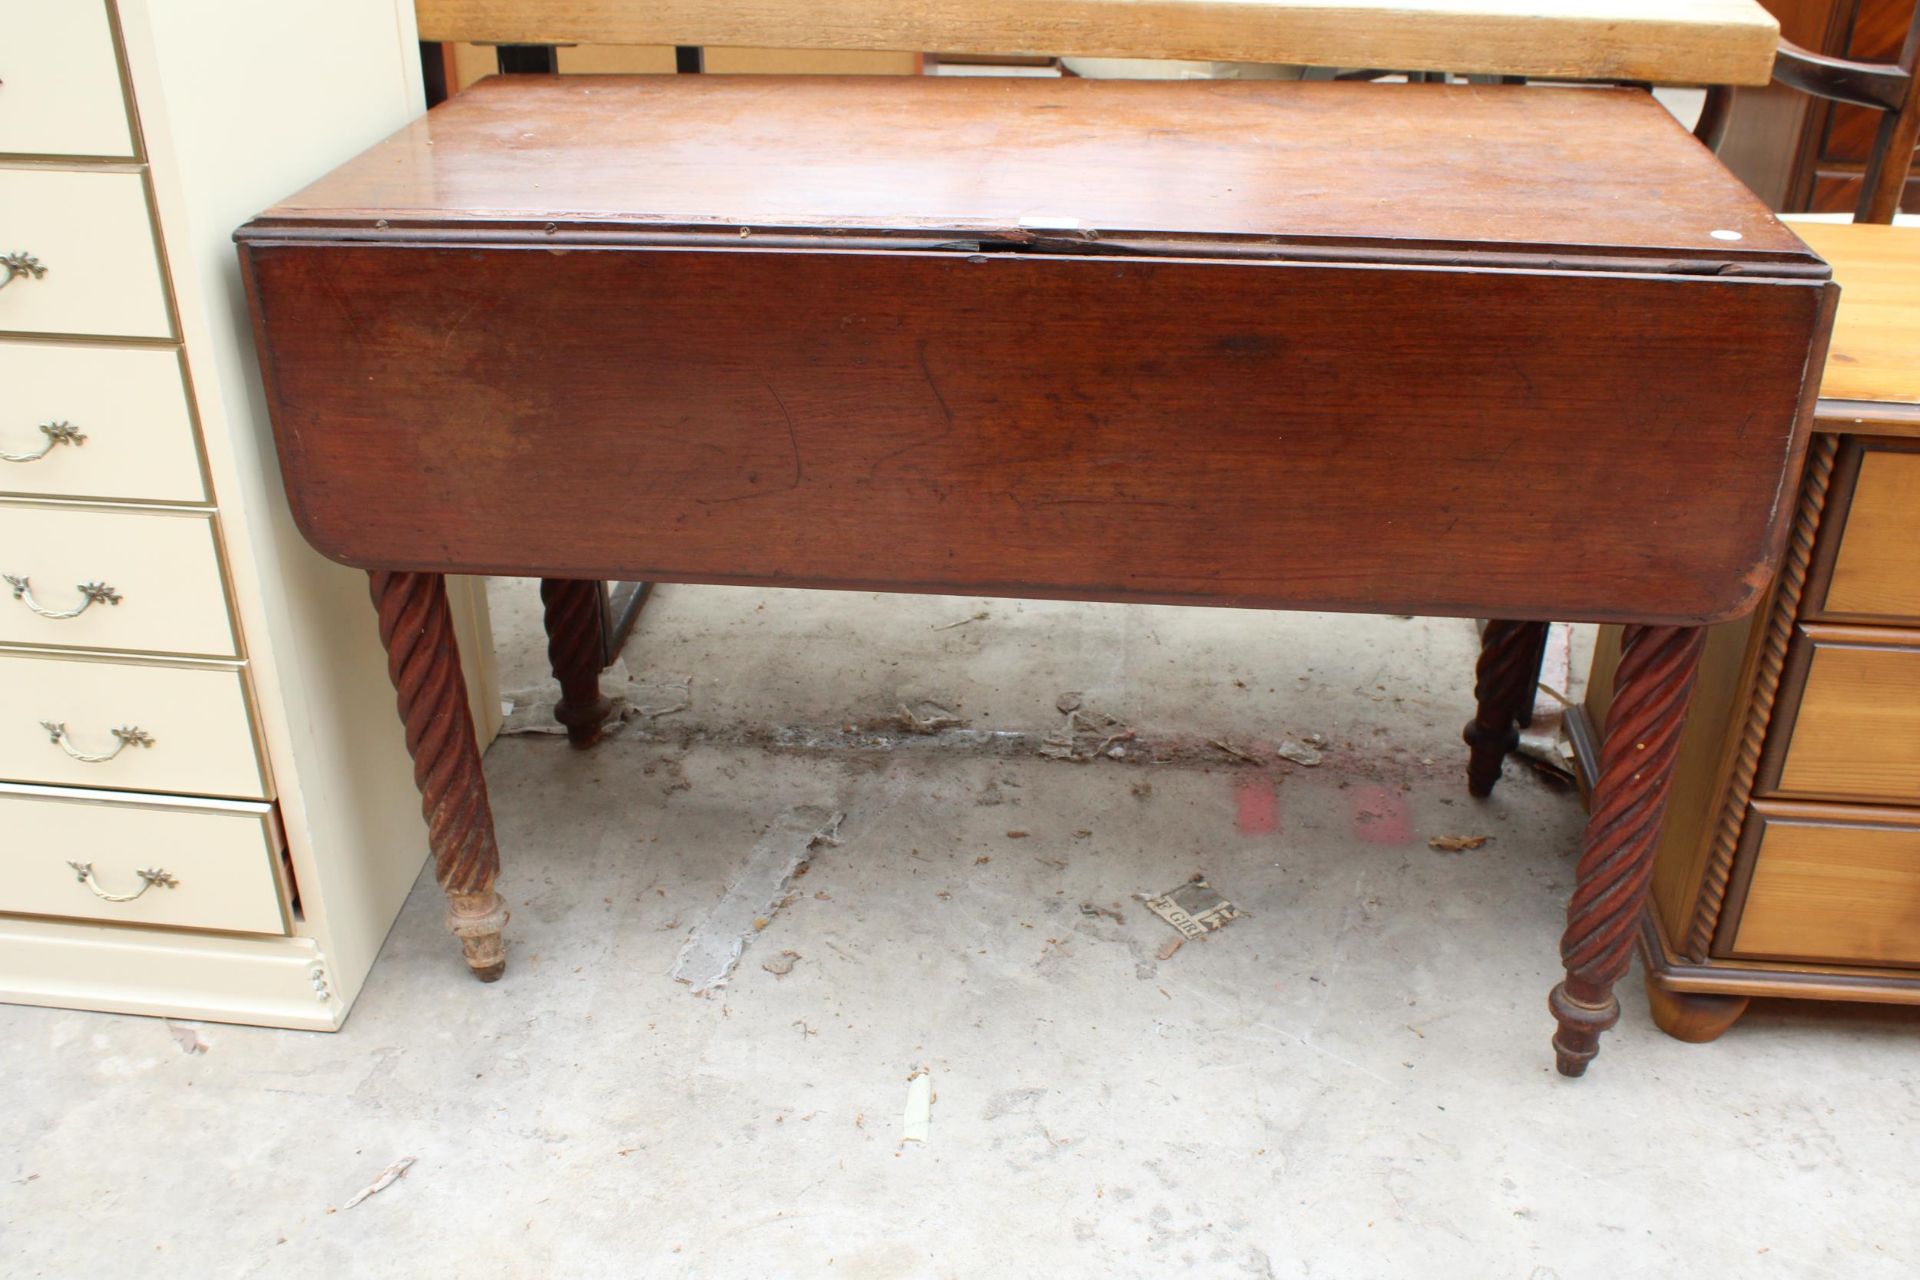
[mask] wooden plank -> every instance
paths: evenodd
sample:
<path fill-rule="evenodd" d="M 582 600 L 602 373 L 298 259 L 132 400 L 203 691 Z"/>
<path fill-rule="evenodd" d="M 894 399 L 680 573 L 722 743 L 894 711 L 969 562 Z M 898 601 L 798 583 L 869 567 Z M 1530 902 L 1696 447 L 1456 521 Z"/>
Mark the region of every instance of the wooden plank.
<path fill-rule="evenodd" d="M 1732 950 L 1739 957 L 1899 966 L 1920 966 L 1920 814 L 1910 810 L 1762 803 L 1754 804 L 1753 868 Z"/>
<path fill-rule="evenodd" d="M 1026 245 L 1038 239 L 1075 245 L 1094 235 L 1117 251 L 1235 241 L 1252 252 L 1282 241 L 1338 255 L 1367 240 L 1359 256 L 1377 259 L 1384 248 L 1530 247 L 1571 267 L 1577 252 L 1686 259 L 1686 270 L 1712 275 L 1726 264 L 1818 263 L 1808 249 L 1648 96 L 1634 91 L 1254 82 L 1212 83 L 809 77 L 505 77 L 483 82 L 268 212 L 268 219 L 369 227 L 421 222 L 590 233 L 688 227 L 738 240 L 739 233 L 888 231 Z"/>
<path fill-rule="evenodd" d="M 415 0 L 422 40 L 522 43 L 674 44 L 1193 59 L 1703 84 L 1766 84 L 1779 32 L 1775 20 L 1753 0 L 1363 0 L 1311 4 L 1297 0 L 842 0 L 810 4 L 787 0 Z"/>
<path fill-rule="evenodd" d="M 542 249 L 254 242 L 247 251 L 281 454 L 297 519 L 314 545 L 345 564 L 467 572 L 1573 619 L 1693 622 L 1740 615 L 1767 584 L 1789 506 L 1778 499 L 1793 450 L 1801 364 L 1753 354 L 1808 350 L 1826 286 L 1803 282 L 987 254 Z"/>

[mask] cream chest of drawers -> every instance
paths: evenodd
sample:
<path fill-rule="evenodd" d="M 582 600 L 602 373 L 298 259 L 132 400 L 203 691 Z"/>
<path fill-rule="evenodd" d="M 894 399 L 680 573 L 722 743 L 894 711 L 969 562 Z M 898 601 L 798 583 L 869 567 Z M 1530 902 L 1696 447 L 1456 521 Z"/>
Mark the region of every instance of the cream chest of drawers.
<path fill-rule="evenodd" d="M 394 129 L 422 105 L 408 0 L 296 0 L 183 5 L 160 0 L 0 0 L 9 49 L 0 108 L 0 800 L 0 1000 L 326 1029 L 340 1025 L 426 855 L 425 837 L 361 574 L 320 562 L 290 528 L 272 459 L 228 235 L 255 210 Z M 456 598 L 483 736 L 499 723 L 481 594 L 469 587 Z"/>

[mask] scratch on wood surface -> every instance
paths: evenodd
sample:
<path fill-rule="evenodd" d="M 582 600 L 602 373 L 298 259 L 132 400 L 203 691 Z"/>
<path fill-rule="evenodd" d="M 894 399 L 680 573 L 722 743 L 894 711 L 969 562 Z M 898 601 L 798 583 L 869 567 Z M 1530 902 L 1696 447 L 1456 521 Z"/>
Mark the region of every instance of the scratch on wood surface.
<path fill-rule="evenodd" d="M 323 292 L 338 304 L 340 313 L 353 333 L 357 343 L 363 347 L 368 345 L 366 334 L 362 329 L 353 311 L 350 298 L 339 287 L 331 270 L 323 269 L 312 273 L 317 279 Z"/>
<path fill-rule="evenodd" d="M 943 429 L 929 436 L 917 439 L 881 455 L 868 469 L 868 481 L 875 480 L 881 467 L 913 451 L 937 444 L 952 434 L 956 424 L 952 409 L 941 390 L 928 362 L 926 340 L 916 343 L 916 357 L 924 382 L 938 404 L 945 423 Z"/>
<path fill-rule="evenodd" d="M 717 498 L 696 498 L 696 502 L 703 506 L 721 505 L 759 499 L 796 490 L 804 483 L 804 465 L 796 425 L 792 414 L 786 403 L 772 384 L 763 378 L 759 384 L 774 401 L 781 412 L 791 451 L 792 475 L 786 484 Z"/>
<path fill-rule="evenodd" d="M 455 317 L 444 335 L 441 345 L 443 351 L 447 349 L 455 336 L 465 322 L 480 305 L 480 300 L 476 299 Z"/>

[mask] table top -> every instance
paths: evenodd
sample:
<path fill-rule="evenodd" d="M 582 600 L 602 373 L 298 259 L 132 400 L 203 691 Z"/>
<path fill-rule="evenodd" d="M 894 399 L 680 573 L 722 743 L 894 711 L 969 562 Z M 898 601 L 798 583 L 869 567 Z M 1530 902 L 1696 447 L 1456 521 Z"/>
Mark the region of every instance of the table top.
<path fill-rule="evenodd" d="M 1765 84 L 1771 74 L 1778 24 L 1756 0 L 969 0 L 807 0 L 415 0 L 421 39 L 507 43 L 670 44 L 1168 58 L 1700 84 Z"/>
<path fill-rule="evenodd" d="M 1822 399 L 1920 407 L 1920 227 L 1797 222 L 1793 228 L 1831 264 L 1842 291 L 1821 387 Z"/>
<path fill-rule="evenodd" d="M 1558 268 L 1641 260 L 1628 269 L 1714 271 L 1789 274 L 1823 270 L 1797 238 L 1647 95 L 1634 90 L 1330 83 L 788 77 L 521 77 L 486 80 L 271 210 L 252 235 L 289 228 L 403 234 L 418 228 L 509 229 L 537 235 L 650 236 L 678 229 L 768 246 L 784 234 L 847 237 L 860 233 L 1021 245 L 1038 240 L 1115 252 L 1258 253 L 1370 260 L 1413 252 L 1531 252 Z"/>

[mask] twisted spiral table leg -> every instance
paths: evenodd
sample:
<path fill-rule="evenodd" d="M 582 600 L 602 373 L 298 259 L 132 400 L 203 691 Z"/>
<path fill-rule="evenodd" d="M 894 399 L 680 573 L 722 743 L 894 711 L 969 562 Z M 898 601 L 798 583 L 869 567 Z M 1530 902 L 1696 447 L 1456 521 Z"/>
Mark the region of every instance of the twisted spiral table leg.
<path fill-rule="evenodd" d="M 1533 725 L 1551 624 L 1540 623 L 1535 625 L 1531 649 L 1516 687 L 1516 708 L 1515 717 L 1518 728 L 1524 731 Z"/>
<path fill-rule="evenodd" d="M 567 728 L 569 741 L 577 748 L 591 747 L 599 740 L 613 703 L 601 694 L 599 684 L 605 645 L 603 586 L 598 580 L 542 579 L 541 586 L 551 670 L 561 684 L 562 696 L 555 709 L 555 718 Z"/>
<path fill-rule="evenodd" d="M 1470 749 L 1468 775 L 1470 794 L 1483 798 L 1489 796 L 1499 778 L 1505 756 L 1517 747 L 1520 738 L 1516 726 L 1527 719 L 1544 649 L 1546 622 L 1490 620 L 1482 637 L 1482 647 L 1476 671 L 1477 717 L 1466 726 L 1462 736 Z"/>
<path fill-rule="evenodd" d="M 502 930 L 509 917 L 495 889 L 499 858 L 488 797 L 441 574 L 374 572 L 369 575 L 378 622 L 427 824 L 437 881 L 449 900 L 448 927 L 462 942 L 467 962 L 479 980 L 490 982 L 502 976 L 505 964 Z"/>
<path fill-rule="evenodd" d="M 1580 1076 L 1597 1052 L 1599 1035 L 1617 1022 L 1620 1010 L 1612 989 L 1629 968 L 1634 935 L 1651 876 L 1654 851 L 1705 635 L 1698 627 L 1630 626 L 1625 629 L 1591 809 L 1561 948 L 1566 977 L 1551 993 L 1549 1004 L 1559 1026 L 1553 1039 L 1558 1070 L 1565 1076 Z"/>

